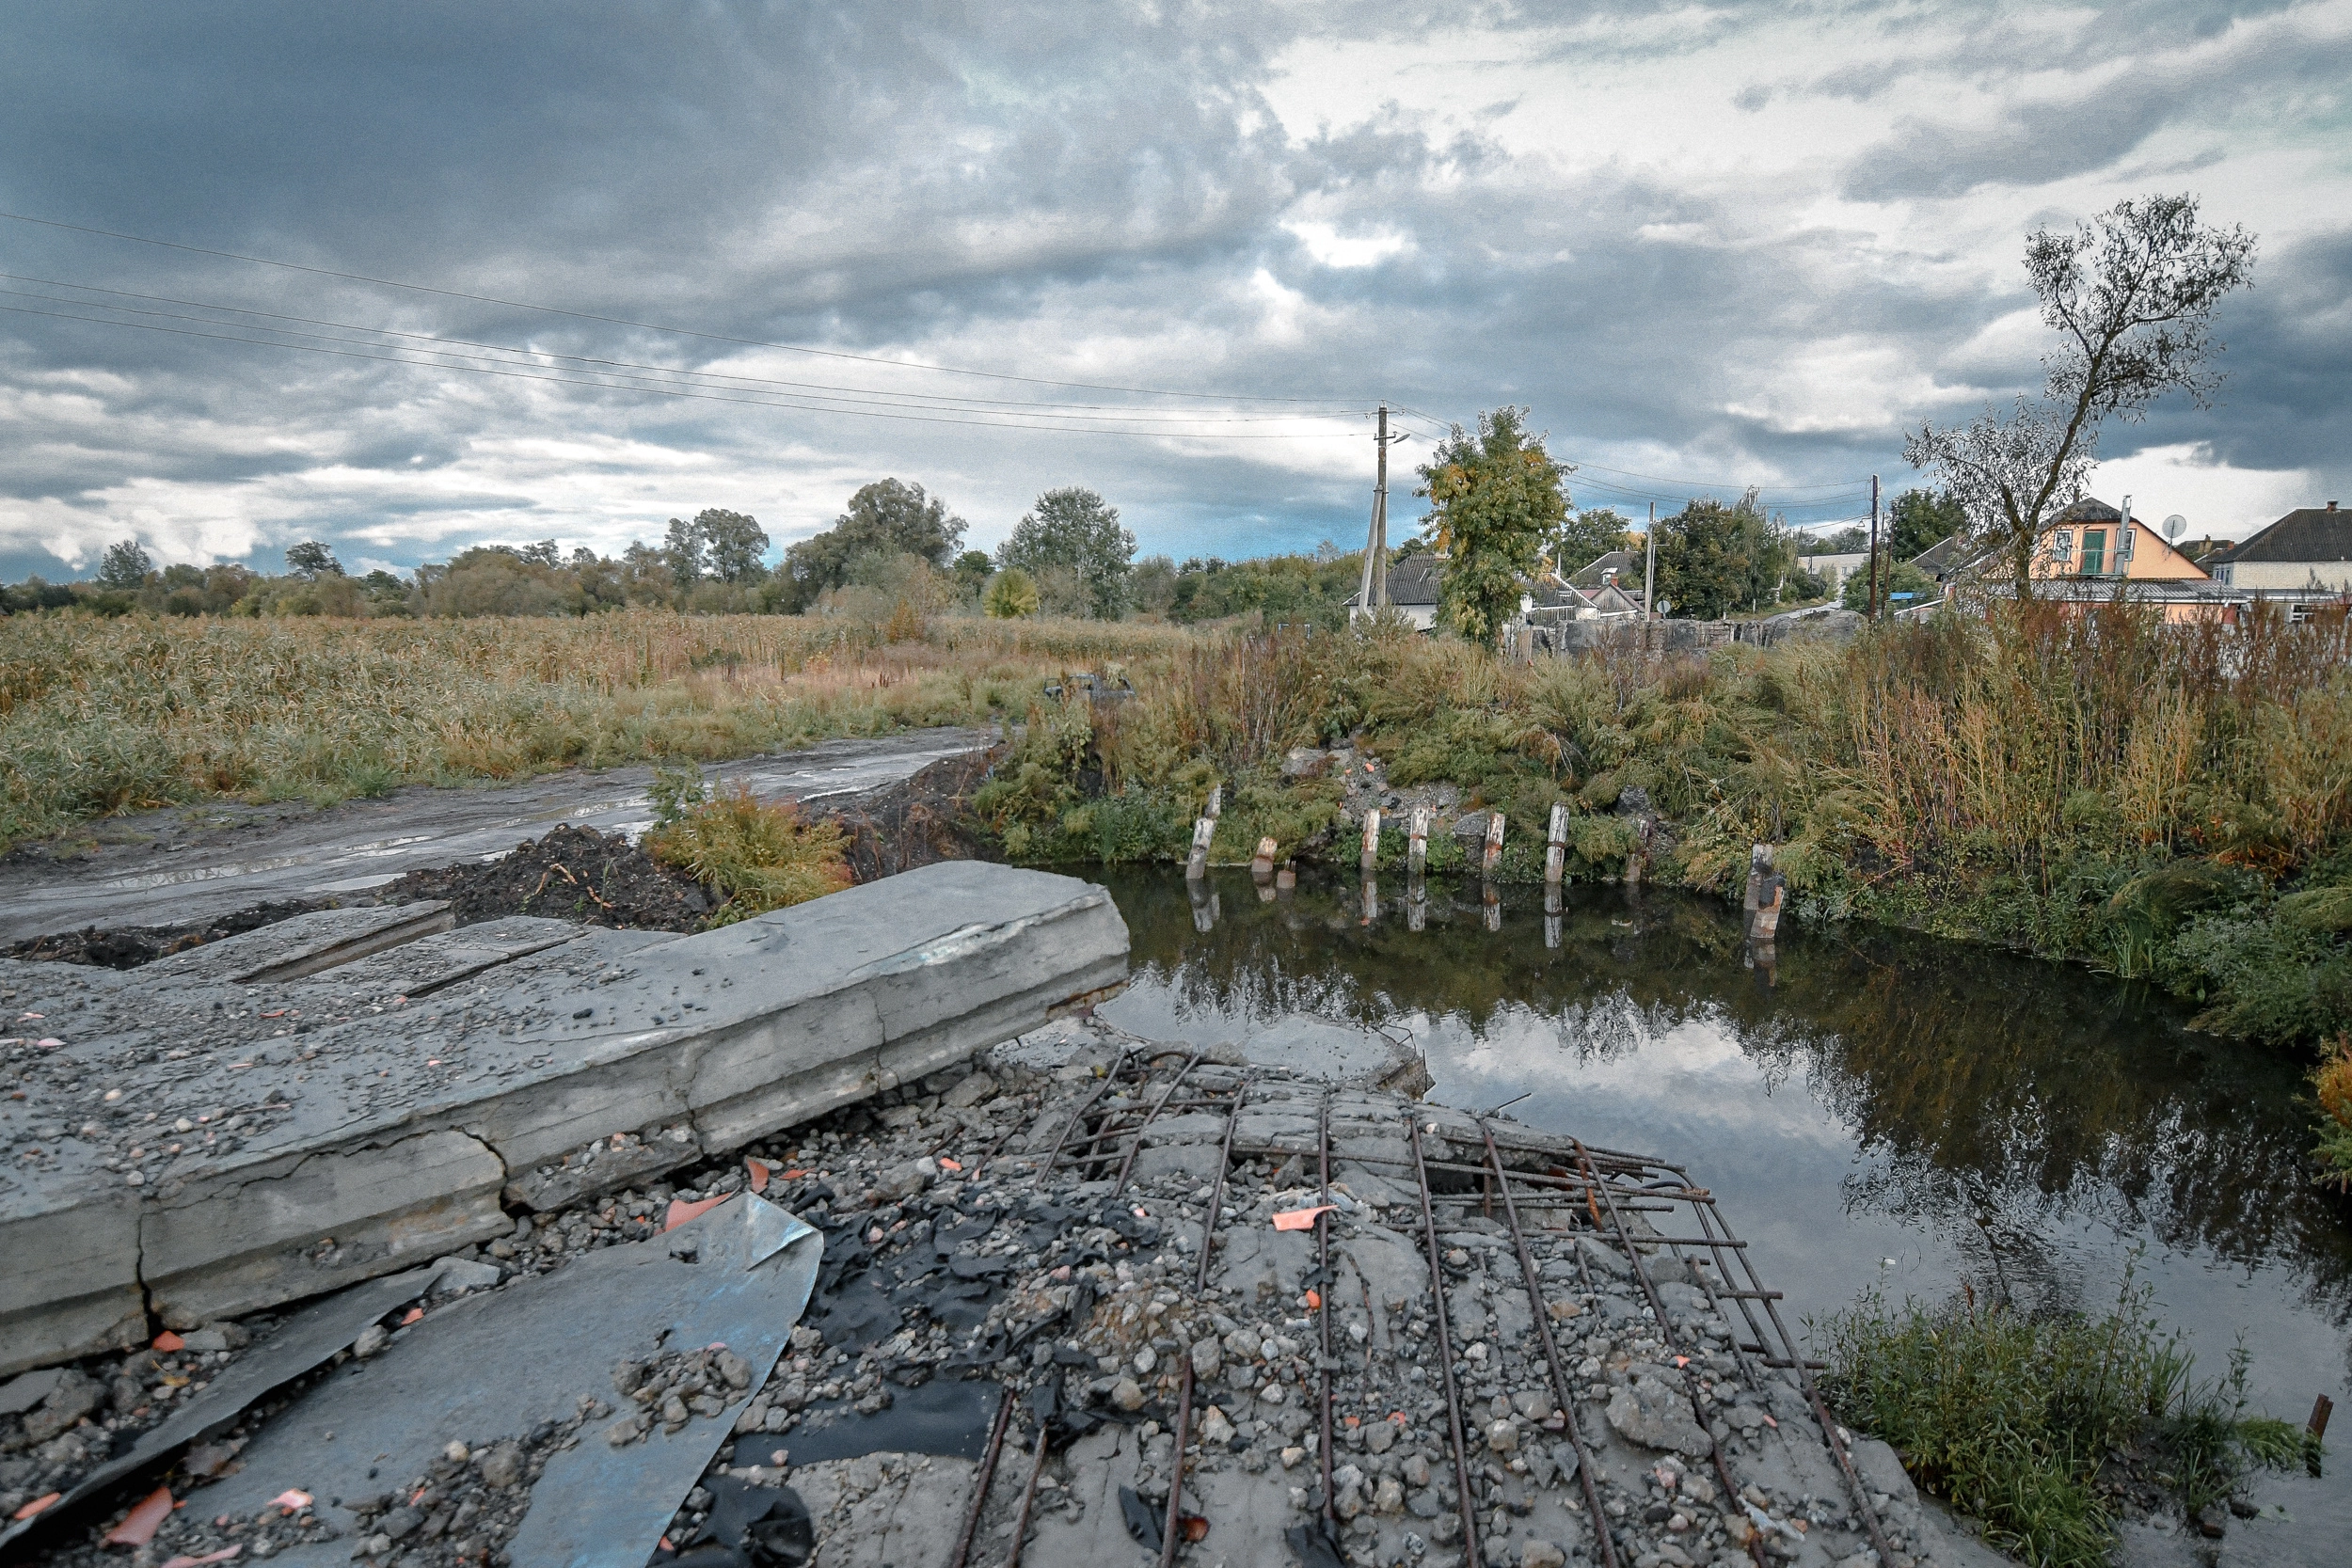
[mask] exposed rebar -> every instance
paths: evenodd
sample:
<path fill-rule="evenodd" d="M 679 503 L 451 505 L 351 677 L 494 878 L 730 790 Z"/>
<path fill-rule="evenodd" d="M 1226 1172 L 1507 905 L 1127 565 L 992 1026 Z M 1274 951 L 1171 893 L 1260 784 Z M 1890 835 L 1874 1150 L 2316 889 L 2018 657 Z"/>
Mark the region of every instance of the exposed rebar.
<path fill-rule="evenodd" d="M 1002 1389 L 998 1409 L 980 1467 L 976 1478 L 974 1495 L 947 1568 L 965 1568 L 980 1518 L 990 1491 L 1015 1401 L 1010 1386 Z"/>
<path fill-rule="evenodd" d="M 1160 1566 L 1166 1568 L 1172 1564 L 1180 1532 L 1184 1446 L 1187 1439 L 1194 1389 L 1193 1365 L 1188 1346 L 1182 1356 L 1179 1406 Z M 1202 1227 L 1200 1258 L 1196 1277 L 1195 1297 L 1204 1294 L 1213 1259 L 1215 1230 L 1221 1214 L 1227 1170 L 1232 1157 L 1234 1128 L 1249 1083 L 1246 1075 L 1236 1082 L 1221 1145 L 1217 1171 Z"/>
<path fill-rule="evenodd" d="M 1463 1532 L 1466 1563 L 1476 1565 L 1485 1561 L 1479 1548 L 1468 1463 L 1468 1453 L 1460 1405 L 1454 1375 L 1454 1357 L 1445 1298 L 1445 1289 L 1429 1188 L 1422 1159 L 1419 1124 L 1408 1109 L 1406 1121 L 1417 1177 L 1433 1293 L 1434 1322 L 1438 1340 L 1438 1358 L 1453 1439 L 1457 1486 L 1457 1507 Z"/>

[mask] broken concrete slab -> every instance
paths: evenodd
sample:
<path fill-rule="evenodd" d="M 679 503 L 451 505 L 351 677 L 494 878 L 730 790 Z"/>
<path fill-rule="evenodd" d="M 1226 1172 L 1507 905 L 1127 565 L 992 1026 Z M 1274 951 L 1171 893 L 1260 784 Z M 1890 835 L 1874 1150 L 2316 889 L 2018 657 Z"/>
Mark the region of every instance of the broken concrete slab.
<path fill-rule="evenodd" d="M 151 983 L 225 981 L 237 985 L 279 983 L 303 978 L 455 927 L 447 903 L 429 903 L 319 911 L 156 960 L 139 978 Z"/>
<path fill-rule="evenodd" d="M 980 863 L 940 863 L 714 931 L 677 938 L 599 930 L 531 951 L 541 932 L 508 932 L 510 957 L 419 1000 L 385 994 L 396 956 L 357 928 L 287 921 L 135 972 L 0 961 L 0 998 L 47 1033 L 0 1043 L 25 1099 L 0 1101 L 0 1137 L 21 1152 L 0 1175 L 0 1254 L 31 1261 L 0 1275 L 0 1373 L 139 1341 L 152 1314 L 181 1327 L 329 1291 L 504 1233 L 501 1194 L 614 1136 L 684 1128 L 686 1152 L 718 1151 L 949 1065 L 1123 982 L 1128 933 L 1104 890 L 1067 878 Z M 419 974 L 446 974 L 451 953 L 429 954 Z M 324 952 L 351 953 L 342 968 L 307 969 Z"/>

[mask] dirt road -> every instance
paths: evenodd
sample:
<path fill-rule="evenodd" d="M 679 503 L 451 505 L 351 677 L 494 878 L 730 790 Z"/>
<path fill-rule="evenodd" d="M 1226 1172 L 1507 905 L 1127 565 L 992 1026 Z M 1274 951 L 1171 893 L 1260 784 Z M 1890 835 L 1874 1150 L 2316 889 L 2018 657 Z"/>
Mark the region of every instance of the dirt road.
<path fill-rule="evenodd" d="M 377 800 L 349 801 L 321 811 L 294 801 L 257 807 L 225 801 L 140 814 L 94 824 L 80 843 L 24 847 L 0 861 L 0 943 L 87 927 L 160 926 L 206 918 L 263 901 L 363 891 L 416 868 L 498 856 L 559 822 L 635 832 L 650 820 L 649 768 L 545 774 L 501 787 L 403 789 Z M 905 777 L 932 762 L 992 743 L 987 732 L 943 727 L 882 738 L 829 741 L 797 752 L 707 767 L 707 779 L 745 782 L 759 796 L 814 798 L 866 790 Z"/>

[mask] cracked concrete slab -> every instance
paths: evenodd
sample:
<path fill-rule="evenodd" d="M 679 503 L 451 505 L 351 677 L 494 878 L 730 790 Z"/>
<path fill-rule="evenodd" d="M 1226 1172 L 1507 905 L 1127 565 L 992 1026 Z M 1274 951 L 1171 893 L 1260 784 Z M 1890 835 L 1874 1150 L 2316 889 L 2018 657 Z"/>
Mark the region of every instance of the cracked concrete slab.
<path fill-rule="evenodd" d="M 0 1373 L 138 1342 L 151 1310 L 168 1326 L 190 1326 L 391 1272 L 509 1229 L 501 1192 L 551 1180 L 589 1145 L 686 1128 L 685 1155 L 720 1150 L 930 1072 L 1044 1022 L 1060 1006 L 1124 981 L 1127 929 L 1104 889 L 1061 876 L 971 862 L 937 864 L 718 930 L 681 937 L 593 929 L 547 946 L 541 922 L 482 940 L 478 927 L 438 940 L 418 921 L 413 943 L 354 954 L 349 963 L 276 980 L 253 979 L 352 945 L 359 927 L 293 921 L 207 945 L 204 964 L 129 972 L 0 960 L 0 1027 L 43 1031 L 0 1041 L 17 1099 L 0 1100 L 0 1254 L 31 1261 L 0 1274 Z M 421 998 L 387 990 L 414 974 L 447 974 L 475 967 Z M 426 939 L 475 944 L 473 958 L 420 946 Z"/>

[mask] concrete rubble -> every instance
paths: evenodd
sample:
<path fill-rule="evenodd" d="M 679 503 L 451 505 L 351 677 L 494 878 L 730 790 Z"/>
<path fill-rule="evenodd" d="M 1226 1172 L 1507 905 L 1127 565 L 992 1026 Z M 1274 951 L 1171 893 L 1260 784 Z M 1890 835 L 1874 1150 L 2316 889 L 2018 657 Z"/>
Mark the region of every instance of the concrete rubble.
<path fill-rule="evenodd" d="M 0 960 L 0 1374 L 148 1342 L 155 1326 L 193 1330 L 508 1235 L 524 1213 L 562 1207 L 584 1193 L 673 1168 L 945 1067 L 1121 982 L 1127 932 L 1106 893 L 1073 879 L 977 862 L 930 867 L 720 929 L 681 937 L 512 918 L 449 931 L 446 911 L 421 904 L 317 911 L 130 970 Z"/>
<path fill-rule="evenodd" d="M 143 1568 L 225 1553 L 378 1567 L 553 1560 L 983 1565 L 1041 1565 L 1151 1564 L 1172 1517 L 1186 1563 L 1459 1566 L 1474 1534 L 1484 1563 L 1860 1567 L 1872 1561 L 1867 1513 L 1900 1567 L 2000 1561 L 1917 1497 L 1885 1446 L 1845 1433 L 1860 1485 L 1843 1477 L 1790 1368 L 1764 1366 L 1716 1271 L 1629 1213 L 1626 1229 L 1668 1323 L 1660 1323 L 1628 1250 L 1594 1223 L 1597 1206 L 1528 1196 L 1589 1152 L 1497 1117 L 1487 1123 L 1381 1088 L 1143 1040 L 1081 1014 L 714 1153 L 646 1172 L 615 1160 L 489 1241 L 469 1243 L 417 1309 L 392 1309 L 315 1380 L 43 1538 L 41 1562 L 121 1560 L 100 1542 L 159 1481 L 185 1501 L 130 1559 Z M 752 1193 L 823 1234 L 813 1296 L 769 1370 L 687 1341 L 571 1370 L 580 1399 L 523 1430 L 419 1397 L 368 1491 L 326 1489 L 325 1446 L 289 1444 L 316 1392 L 405 1347 L 420 1366 L 476 1312 L 526 1290 L 554 1300 L 596 1259 L 663 1248 Z M 265 1350 L 282 1329 L 267 1312 L 0 1388 L 0 1406 L 41 1401 L 0 1421 L 0 1506 L 70 1480 L 27 1442 L 35 1420 L 98 1449 L 147 1410 Z M 626 1541 L 588 1557 L 533 1557 L 519 1539 L 552 1466 L 584 1452 L 619 1465 L 671 1432 L 716 1445 L 656 1543 Z M 1495 1189 L 1475 1174 L 1491 1129 L 1540 1285 L 1530 1292 Z M 1560 1409 L 1535 1316 L 1537 1300 L 1571 1382 Z M 1411 1131 L 1432 1169 L 1425 1223 Z M 1274 1221 L 1329 1202 L 1303 1229 Z M 1316 1155 L 1328 1129 L 1328 1187 Z"/>

